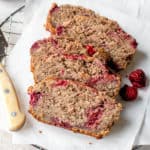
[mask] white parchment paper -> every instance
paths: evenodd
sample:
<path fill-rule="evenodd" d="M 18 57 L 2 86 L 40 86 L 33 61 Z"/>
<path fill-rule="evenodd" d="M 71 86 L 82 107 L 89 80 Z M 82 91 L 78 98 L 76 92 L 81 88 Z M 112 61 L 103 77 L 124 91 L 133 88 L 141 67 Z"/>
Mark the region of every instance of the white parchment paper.
<path fill-rule="evenodd" d="M 98 149 L 107 150 L 126 150 L 131 149 L 134 142 L 136 136 L 141 126 L 142 121 L 144 116 L 145 109 L 148 102 L 148 95 L 149 87 L 145 88 L 139 91 L 139 96 L 137 101 L 133 102 L 124 102 L 124 109 L 122 113 L 120 121 L 114 126 L 110 135 L 101 140 L 97 140 L 91 137 L 86 136 L 78 134 L 73 134 L 72 132 L 61 129 L 43 124 L 38 122 L 31 117 L 27 112 L 28 106 L 29 98 L 26 91 L 29 85 L 33 83 L 32 75 L 30 72 L 30 61 L 29 50 L 33 42 L 44 37 L 49 36 L 49 33 L 45 31 L 43 25 L 45 21 L 51 1 L 45 0 L 40 6 L 39 10 L 34 18 L 25 30 L 21 38 L 18 43 L 13 50 L 7 60 L 7 69 L 11 77 L 14 82 L 20 101 L 22 110 L 26 113 L 27 119 L 25 126 L 18 132 L 13 133 L 13 142 L 17 144 L 37 144 L 45 147 L 52 150 L 54 149 L 71 150 L 78 150 L 90 149 L 94 150 Z M 82 0 L 78 1 L 72 0 L 68 2 L 67 0 L 63 0 L 63 4 L 64 3 L 69 3 L 86 7 L 90 8 L 103 15 L 118 21 L 122 28 L 134 36 L 137 40 L 139 44 L 137 53 L 132 63 L 128 68 L 128 70 L 122 73 L 124 77 L 123 82 L 127 82 L 125 78 L 125 75 L 132 70 L 138 68 L 142 68 L 146 73 L 148 77 L 150 74 L 149 66 L 150 54 L 149 50 L 150 28 L 150 24 L 146 24 L 140 21 L 109 8 L 103 6 L 99 4 L 98 0 L 93 1 L 90 4 L 87 0 Z M 62 1 L 57 0 L 58 4 L 62 4 Z M 38 133 L 40 129 L 43 133 Z"/>

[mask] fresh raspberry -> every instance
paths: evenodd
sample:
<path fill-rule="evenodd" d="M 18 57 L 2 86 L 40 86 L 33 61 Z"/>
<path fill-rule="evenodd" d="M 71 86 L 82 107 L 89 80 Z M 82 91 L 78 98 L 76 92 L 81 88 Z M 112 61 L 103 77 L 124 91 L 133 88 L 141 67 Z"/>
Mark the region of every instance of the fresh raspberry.
<path fill-rule="evenodd" d="M 36 104 L 40 98 L 41 97 L 41 93 L 39 92 L 34 92 L 30 94 L 30 103 L 29 101 L 30 105 L 34 106 L 35 104 L 36 106 Z"/>
<path fill-rule="evenodd" d="M 58 26 L 56 29 L 56 31 L 57 35 L 61 35 L 61 34 L 63 31 L 64 27 L 62 26 Z"/>
<path fill-rule="evenodd" d="M 95 51 L 93 46 L 87 45 L 86 47 L 88 55 L 91 56 L 93 56 L 94 55 L 96 51 Z"/>
<path fill-rule="evenodd" d="M 121 88 L 120 92 L 120 96 L 125 100 L 128 101 L 132 101 L 136 99 L 138 94 L 137 88 L 132 86 L 125 85 Z"/>
<path fill-rule="evenodd" d="M 133 85 L 134 87 L 141 88 L 146 86 L 146 76 L 143 70 L 139 69 L 138 69 L 134 71 L 129 74 L 129 79 Z"/>

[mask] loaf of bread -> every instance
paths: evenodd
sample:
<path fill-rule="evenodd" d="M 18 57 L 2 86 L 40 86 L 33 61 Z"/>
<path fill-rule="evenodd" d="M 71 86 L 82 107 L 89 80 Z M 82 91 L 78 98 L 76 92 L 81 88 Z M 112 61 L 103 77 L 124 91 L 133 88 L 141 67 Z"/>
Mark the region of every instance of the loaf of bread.
<path fill-rule="evenodd" d="M 30 96 L 30 106 L 29 111 L 33 116 L 33 117 L 42 122 L 71 130 L 77 132 L 93 136 L 97 138 L 101 138 L 107 134 L 112 126 L 118 119 L 120 115 L 120 112 L 122 108 L 121 104 L 116 102 L 116 100 L 107 96 L 105 92 L 101 92 L 80 83 L 69 80 L 56 79 L 47 77 L 47 78 L 31 87 L 27 90 Z"/>
<path fill-rule="evenodd" d="M 68 129 L 72 131 L 89 135 L 97 138 L 101 138 L 109 132 L 113 124 L 119 119 L 122 108 L 122 105 L 115 99 L 119 92 L 121 81 L 120 75 L 114 72 L 117 70 L 125 69 L 136 51 L 137 44 L 134 38 L 121 29 L 117 22 L 114 21 L 100 15 L 89 9 L 78 6 L 66 5 L 59 6 L 54 3 L 49 12 L 46 23 L 46 29 L 52 33 L 50 37 L 37 41 L 32 45 L 30 50 L 31 60 L 31 71 L 33 74 L 35 84 L 27 89 L 30 96 L 29 109 L 29 113 L 36 119 L 44 123 Z"/>

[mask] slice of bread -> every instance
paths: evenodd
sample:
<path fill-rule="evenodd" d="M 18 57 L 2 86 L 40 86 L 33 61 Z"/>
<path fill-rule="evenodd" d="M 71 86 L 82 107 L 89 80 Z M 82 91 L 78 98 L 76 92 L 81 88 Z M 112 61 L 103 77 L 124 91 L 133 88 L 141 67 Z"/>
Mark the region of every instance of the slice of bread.
<path fill-rule="evenodd" d="M 68 5 L 64 5 L 58 6 L 55 4 L 50 11 L 47 18 L 46 28 L 54 34 L 56 34 L 59 36 L 63 36 L 73 38 L 79 41 L 84 45 L 90 45 L 95 47 L 96 48 L 102 48 L 108 53 L 112 60 L 110 64 L 110 65 L 113 69 L 118 70 L 125 69 L 131 60 L 134 55 L 136 51 L 137 44 L 135 39 L 130 35 L 125 32 L 118 24 L 118 23 L 114 21 L 94 13 L 95 12 L 81 7 Z"/>
<path fill-rule="evenodd" d="M 77 132 L 93 136 L 97 138 L 101 138 L 107 134 L 112 126 L 119 118 L 122 107 L 120 103 L 118 103 L 113 99 L 107 96 L 104 92 L 100 92 L 94 89 L 80 83 L 69 80 L 56 79 L 52 78 L 47 78 L 31 87 L 27 90 L 30 96 L 30 106 L 29 111 L 33 116 L 33 117 L 42 122 L 71 130 Z"/>
<path fill-rule="evenodd" d="M 60 54 L 62 55 L 56 54 L 52 54 L 47 57 L 43 57 L 34 67 L 33 74 L 35 82 L 39 82 L 48 76 L 61 78 L 64 79 L 69 79 L 80 82 L 84 83 L 101 91 L 105 91 L 109 96 L 114 97 L 119 94 L 118 93 L 120 88 L 120 77 L 119 75 L 110 73 L 105 64 L 97 59 L 92 57 L 88 57 L 84 55 L 70 54 Z"/>
<path fill-rule="evenodd" d="M 42 57 L 47 57 L 52 54 L 69 54 L 86 55 L 92 57 L 93 57 L 97 58 L 104 63 L 106 63 L 111 60 L 110 59 L 106 53 L 103 49 L 97 49 L 89 45 L 87 45 L 83 46 L 80 42 L 77 41 L 72 38 L 68 38 L 64 36 L 65 37 L 56 36 L 52 36 L 49 38 L 45 39 L 36 41 L 31 47 L 30 51 L 31 57 L 31 72 L 34 68 L 35 64 L 38 64 L 40 61 Z"/>

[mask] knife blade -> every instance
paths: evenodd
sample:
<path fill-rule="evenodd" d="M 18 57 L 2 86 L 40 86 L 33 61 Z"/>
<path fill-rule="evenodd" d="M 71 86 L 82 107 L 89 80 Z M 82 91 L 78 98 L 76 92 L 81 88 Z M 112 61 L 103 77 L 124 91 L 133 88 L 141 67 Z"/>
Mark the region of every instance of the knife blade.
<path fill-rule="evenodd" d="M 19 103 L 17 95 L 15 89 L 11 80 L 8 75 L 8 74 L 4 68 L 4 64 L 3 66 L 4 60 L 6 55 L 5 50 L 8 45 L 2 32 L 0 28 L 0 90 L 1 96 L 4 101 L 6 107 L 8 122 L 9 122 L 8 126 L 9 130 L 14 131 L 18 130 L 19 129 L 24 125 L 25 121 L 25 114 L 21 112 L 19 105 Z"/>

